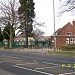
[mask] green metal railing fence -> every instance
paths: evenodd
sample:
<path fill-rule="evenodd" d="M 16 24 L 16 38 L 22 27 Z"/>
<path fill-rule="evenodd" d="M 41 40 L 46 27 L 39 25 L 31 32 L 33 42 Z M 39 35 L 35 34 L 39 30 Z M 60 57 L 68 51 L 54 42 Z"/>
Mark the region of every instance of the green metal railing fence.
<path fill-rule="evenodd" d="M 32 41 L 28 41 L 28 47 L 33 48 L 49 48 L 47 47 L 51 48 L 52 46 L 52 41 L 34 41 L 30 40 Z M 26 47 L 26 41 L 22 41 L 24 40 L 20 41 L 16 41 L 12 42 L 12 47 L 15 48 Z M 11 43 L 7 41 L 3 41 L 1 42 L 0 43 L 0 47 L 9 47 L 9 43 Z"/>

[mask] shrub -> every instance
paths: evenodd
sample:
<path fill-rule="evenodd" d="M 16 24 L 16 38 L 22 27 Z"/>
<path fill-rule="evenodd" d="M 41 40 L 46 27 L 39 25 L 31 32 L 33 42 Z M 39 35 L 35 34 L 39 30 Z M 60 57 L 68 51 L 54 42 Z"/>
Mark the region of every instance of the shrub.
<path fill-rule="evenodd" d="M 75 45 L 64 45 L 66 46 L 62 46 L 61 49 L 64 50 L 75 50 Z"/>

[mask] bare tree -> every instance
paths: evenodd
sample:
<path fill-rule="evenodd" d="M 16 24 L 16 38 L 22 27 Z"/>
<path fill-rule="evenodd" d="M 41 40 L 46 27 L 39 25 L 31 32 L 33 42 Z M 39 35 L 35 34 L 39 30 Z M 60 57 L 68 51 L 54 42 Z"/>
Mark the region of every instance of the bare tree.
<path fill-rule="evenodd" d="M 62 14 L 66 12 L 74 12 L 75 10 L 75 0 L 60 0 L 61 2 L 61 9 L 63 9 L 59 12 Z"/>
<path fill-rule="evenodd" d="M 44 32 L 38 28 L 43 27 L 44 27 L 44 24 L 46 23 L 37 22 L 37 18 L 34 18 L 33 21 L 32 28 L 30 29 L 33 29 L 31 35 L 33 35 L 33 38 L 37 37 L 38 38 L 43 35 L 44 35 Z M 21 29 L 19 30 L 18 34 L 19 32 L 24 33 L 25 27 L 24 29 L 24 24 L 23 25 L 22 23 L 24 23 L 24 22 L 22 19 L 22 17 L 20 21 L 21 21 L 22 26 L 21 24 L 19 27 Z M 21 16 L 22 16 L 22 15 L 21 14 Z"/>
<path fill-rule="evenodd" d="M 14 34 L 16 29 L 18 29 L 18 22 L 19 24 L 18 19 L 18 13 L 17 15 L 18 3 L 17 4 L 16 0 L 1 0 L 0 3 L 0 14 L 1 12 L 0 19 L 0 25 L 4 26 L 9 25 L 10 27 L 10 49 L 12 47 L 12 43 L 14 39 L 13 37 L 13 33 Z"/>
<path fill-rule="evenodd" d="M 38 29 L 37 29 L 33 31 L 33 35 L 35 35 L 33 37 L 38 39 L 44 35 L 44 32 L 42 30 Z"/>

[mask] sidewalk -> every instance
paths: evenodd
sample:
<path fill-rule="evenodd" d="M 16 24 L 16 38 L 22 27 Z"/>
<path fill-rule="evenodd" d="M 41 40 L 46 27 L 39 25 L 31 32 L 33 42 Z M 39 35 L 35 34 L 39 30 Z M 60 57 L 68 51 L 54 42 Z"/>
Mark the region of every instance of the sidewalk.
<path fill-rule="evenodd" d="M 49 51 L 54 51 L 53 47 L 52 49 L 50 48 L 41 48 L 37 49 L 31 48 L 15 48 L 13 49 L 4 49 L 0 50 L 0 51 L 4 51 L 2 50 L 7 51 L 13 51 L 17 52 L 15 51 L 20 52 L 38 52 L 47 53 Z M 61 50 L 57 50 L 55 51 L 59 51 Z"/>
<path fill-rule="evenodd" d="M 45 53 L 49 51 L 53 51 L 54 49 L 47 48 L 35 49 L 23 48 L 17 48 L 15 49 L 5 49 L 11 51 L 12 51 L 25 52 L 40 52 Z"/>

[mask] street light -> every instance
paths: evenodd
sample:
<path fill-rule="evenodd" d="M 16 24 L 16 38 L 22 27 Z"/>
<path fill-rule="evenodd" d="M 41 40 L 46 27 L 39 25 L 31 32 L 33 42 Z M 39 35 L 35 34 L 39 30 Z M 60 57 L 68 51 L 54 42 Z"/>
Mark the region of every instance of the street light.
<path fill-rule="evenodd" d="M 54 52 L 56 48 L 56 37 L 55 26 L 55 4 L 54 0 L 53 1 L 53 17 L 54 29 Z"/>

